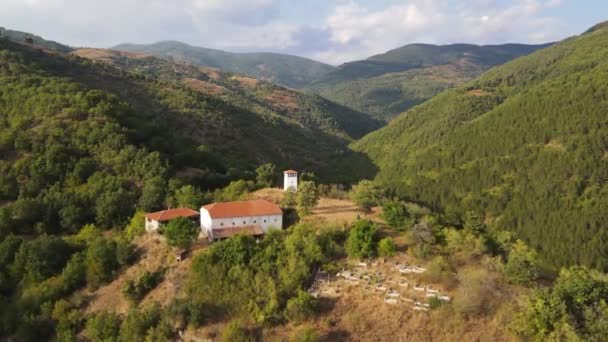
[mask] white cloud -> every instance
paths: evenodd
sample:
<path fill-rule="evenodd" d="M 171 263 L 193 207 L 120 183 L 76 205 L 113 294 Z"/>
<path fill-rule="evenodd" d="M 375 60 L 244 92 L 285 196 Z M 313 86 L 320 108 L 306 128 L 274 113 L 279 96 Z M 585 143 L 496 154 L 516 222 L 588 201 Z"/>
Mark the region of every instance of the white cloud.
<path fill-rule="evenodd" d="M 293 0 L 13 0 L 0 0 L 2 9 L 0 13 L 0 23 L 8 28 L 26 31 L 76 46 L 108 47 L 123 42 L 148 43 L 161 40 L 180 40 L 194 45 L 243 51 L 267 50 L 300 54 L 334 64 L 362 58 L 410 43 L 450 43 L 463 42 L 485 44 L 511 42 L 544 42 L 561 38 L 556 35 L 557 20 L 545 14 L 547 10 L 561 5 L 562 0 L 462 0 L 397 0 L 390 6 L 371 6 L 370 0 L 323 2 L 324 11 L 313 12 L 314 6 L 301 6 L 308 11 L 297 12 L 298 3 Z"/>
<path fill-rule="evenodd" d="M 325 26 L 330 32 L 331 40 L 336 44 L 330 50 L 316 52 L 315 57 L 326 61 L 337 62 L 363 58 L 375 54 L 409 43 L 419 42 L 428 43 L 451 43 L 466 42 L 482 44 L 493 44 L 509 42 L 518 42 L 539 43 L 558 38 L 553 35 L 557 20 L 542 15 L 544 9 L 561 5 L 561 0 L 517 0 L 502 6 L 498 1 L 482 0 L 466 1 L 455 7 L 453 2 L 438 0 L 415 0 L 408 1 L 381 10 L 371 11 L 352 1 L 336 6 L 333 13 L 325 20 Z"/>

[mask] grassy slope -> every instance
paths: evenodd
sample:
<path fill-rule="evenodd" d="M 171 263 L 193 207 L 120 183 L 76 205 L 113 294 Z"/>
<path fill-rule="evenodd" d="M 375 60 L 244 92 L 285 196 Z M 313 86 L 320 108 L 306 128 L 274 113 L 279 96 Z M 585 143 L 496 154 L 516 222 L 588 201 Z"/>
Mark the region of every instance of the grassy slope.
<path fill-rule="evenodd" d="M 608 105 L 608 58 L 608 33 L 604 28 L 571 39 L 489 71 L 476 80 L 454 90 L 448 91 L 398 117 L 387 127 L 369 135 L 354 144 L 355 149 L 367 153 L 381 169 L 376 179 L 406 197 L 427 203 L 432 206 L 463 211 L 471 209 L 484 211 L 498 227 L 515 231 L 537 248 L 548 263 L 555 266 L 580 263 L 605 269 L 608 265 L 608 230 L 605 225 L 608 218 L 608 191 L 604 184 L 608 174 L 608 126 L 605 116 Z"/>
<path fill-rule="evenodd" d="M 191 46 L 180 42 L 166 41 L 148 45 L 122 44 L 117 46 L 112 49 L 134 52 L 143 52 L 163 58 L 168 58 L 178 62 L 222 69 L 226 71 L 249 75 L 258 78 L 264 79 L 290 87 L 301 87 L 309 84 L 335 68 L 332 66 L 301 57 L 272 53 L 232 53 L 224 51 Z"/>
<path fill-rule="evenodd" d="M 534 45 L 509 44 L 493 46 L 482 46 L 459 44 L 440 46 L 421 44 L 411 44 L 362 61 L 358 61 L 345 64 L 312 85 L 310 90 L 332 100 L 349 106 L 360 111 L 367 112 L 378 118 L 391 119 L 397 114 L 425 101 L 445 90 L 475 78 L 492 66 L 504 63 L 514 58 L 528 54 L 544 46 Z"/>

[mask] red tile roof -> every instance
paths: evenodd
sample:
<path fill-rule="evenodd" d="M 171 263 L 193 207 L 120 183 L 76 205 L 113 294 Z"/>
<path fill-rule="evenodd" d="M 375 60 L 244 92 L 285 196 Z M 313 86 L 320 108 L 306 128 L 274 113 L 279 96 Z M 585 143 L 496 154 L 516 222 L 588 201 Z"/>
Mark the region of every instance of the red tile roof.
<path fill-rule="evenodd" d="M 252 225 L 248 226 L 244 226 L 228 228 L 219 228 L 213 229 L 213 238 L 225 238 L 239 234 L 250 235 L 262 235 L 263 231 L 259 225 Z"/>
<path fill-rule="evenodd" d="M 297 174 L 298 172 L 294 170 L 290 169 L 288 170 L 283 171 L 283 173 L 292 174 Z"/>
<path fill-rule="evenodd" d="M 200 212 L 187 208 L 177 208 L 173 209 L 169 209 L 151 213 L 146 214 L 145 217 L 148 219 L 157 221 L 162 222 L 172 220 L 179 217 L 187 217 L 185 218 L 191 217 L 198 216 Z"/>
<path fill-rule="evenodd" d="M 255 199 L 257 200 L 244 201 L 222 202 L 215 203 L 204 206 L 202 208 L 207 210 L 212 218 L 243 217 L 250 216 L 277 215 L 282 215 L 282 211 L 278 205 L 262 199 Z"/>

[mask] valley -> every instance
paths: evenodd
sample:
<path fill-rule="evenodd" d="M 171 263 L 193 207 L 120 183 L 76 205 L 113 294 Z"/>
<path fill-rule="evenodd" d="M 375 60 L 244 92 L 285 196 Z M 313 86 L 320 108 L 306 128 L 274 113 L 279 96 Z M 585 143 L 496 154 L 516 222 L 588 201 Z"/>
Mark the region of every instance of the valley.
<path fill-rule="evenodd" d="M 604 21 L 575 36 L 549 44 L 408 44 L 371 57 L 334 66 L 303 57 L 275 52 L 231 52 L 167 40 L 149 44 L 118 44 L 112 48 L 74 47 L 30 33 L 0 28 L 0 340 L 16 341 L 603 341 L 608 334 L 608 185 L 608 26 Z M 359 44 L 349 29 L 327 39 L 335 44 Z"/>

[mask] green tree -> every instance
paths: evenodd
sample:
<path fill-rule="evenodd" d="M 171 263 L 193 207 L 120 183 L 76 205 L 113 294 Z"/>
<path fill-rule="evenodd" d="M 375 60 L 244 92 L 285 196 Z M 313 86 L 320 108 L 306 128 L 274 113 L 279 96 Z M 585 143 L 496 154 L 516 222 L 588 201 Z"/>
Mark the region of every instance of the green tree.
<path fill-rule="evenodd" d="M 381 239 L 378 244 L 378 251 L 379 255 L 385 257 L 389 257 L 394 256 L 394 255 L 396 251 L 396 247 L 392 238 L 390 237 L 386 237 L 382 239 Z"/>
<path fill-rule="evenodd" d="M 346 244 L 346 252 L 350 257 L 363 258 L 371 257 L 375 255 L 376 226 L 369 220 L 359 220 L 351 227 Z"/>
<path fill-rule="evenodd" d="M 167 185 L 166 181 L 161 177 L 154 177 L 147 180 L 142 190 L 142 194 L 139 200 L 139 207 L 144 211 L 148 212 L 158 210 L 162 208 L 166 193 L 165 192 Z"/>
<path fill-rule="evenodd" d="M 398 229 L 403 228 L 410 222 L 410 215 L 404 202 L 397 200 L 388 200 L 383 203 L 382 208 L 382 218 L 391 226 Z"/>
<path fill-rule="evenodd" d="M 276 167 L 273 163 L 268 163 L 260 166 L 256 169 L 256 180 L 257 186 L 262 188 L 267 187 L 271 187 L 275 184 L 276 174 Z"/>
<path fill-rule="evenodd" d="M 204 203 L 204 196 L 199 189 L 191 185 L 186 185 L 176 190 L 174 195 L 175 203 L 174 203 L 177 207 L 198 208 Z"/>
<path fill-rule="evenodd" d="M 119 316 L 112 312 L 102 312 L 93 315 L 87 320 L 85 330 L 86 336 L 93 341 L 113 342 L 119 340 L 120 327 L 121 321 Z"/>
<path fill-rule="evenodd" d="M 132 241 L 136 237 L 145 234 L 145 213 L 142 211 L 136 211 L 129 223 L 126 227 L 123 233 L 124 238 L 128 241 Z"/>
<path fill-rule="evenodd" d="M 225 342 L 248 342 L 255 341 L 255 339 L 246 328 L 242 327 L 241 323 L 237 321 L 231 321 L 224 329 L 222 333 L 221 340 Z"/>
<path fill-rule="evenodd" d="M 89 287 L 94 289 L 98 287 L 102 284 L 108 282 L 113 279 L 115 271 L 119 268 L 120 264 L 117 260 L 116 253 L 117 249 L 116 242 L 100 237 L 90 243 L 86 251 L 86 273 L 87 283 Z"/>
<path fill-rule="evenodd" d="M 186 218 L 181 217 L 170 221 L 170 222 L 163 227 L 163 233 L 167 240 L 170 245 L 179 247 L 184 248 L 188 247 L 193 242 L 197 239 L 200 229 L 190 220 Z"/>
<path fill-rule="evenodd" d="M 475 212 L 469 210 L 466 214 L 464 221 L 464 229 L 472 233 L 476 236 L 484 235 L 487 231 L 487 227 L 482 218 Z"/>
<path fill-rule="evenodd" d="M 283 192 L 281 202 L 280 200 L 281 207 L 286 208 L 293 208 L 296 206 L 297 202 L 297 192 L 291 187 L 289 188 Z"/>
<path fill-rule="evenodd" d="M 295 323 L 300 323 L 305 320 L 313 316 L 317 308 L 318 303 L 316 299 L 312 295 L 305 291 L 298 290 L 296 296 L 288 300 L 286 307 L 286 315 L 287 319 Z"/>
<path fill-rule="evenodd" d="M 350 199 L 354 202 L 360 207 L 367 211 L 380 202 L 382 195 L 382 191 L 380 187 L 376 185 L 370 180 L 362 180 L 356 185 L 354 185 L 350 193 Z"/>
<path fill-rule="evenodd" d="M 315 207 L 319 199 L 319 195 L 315 183 L 308 181 L 302 181 L 298 186 L 297 194 L 296 199 L 296 204 L 298 212 L 303 216 L 308 215 L 311 209 Z"/>
<path fill-rule="evenodd" d="M 508 260 L 505 266 L 505 273 L 507 280 L 514 283 L 523 284 L 528 284 L 539 276 L 539 269 L 536 252 L 530 248 L 521 240 L 517 240 L 512 246 L 508 256 Z"/>

